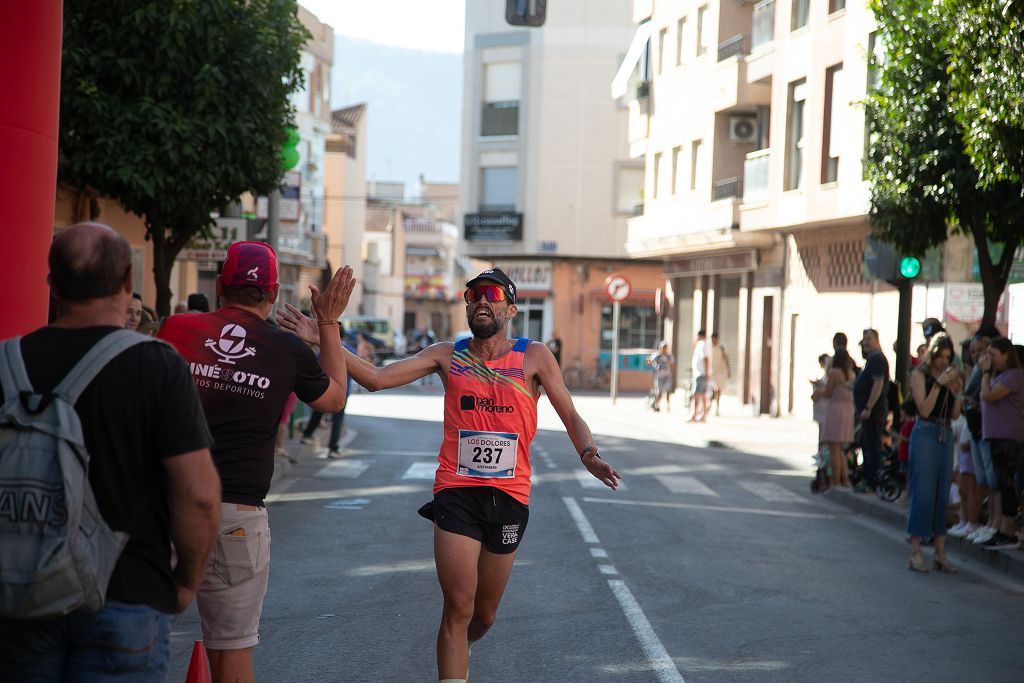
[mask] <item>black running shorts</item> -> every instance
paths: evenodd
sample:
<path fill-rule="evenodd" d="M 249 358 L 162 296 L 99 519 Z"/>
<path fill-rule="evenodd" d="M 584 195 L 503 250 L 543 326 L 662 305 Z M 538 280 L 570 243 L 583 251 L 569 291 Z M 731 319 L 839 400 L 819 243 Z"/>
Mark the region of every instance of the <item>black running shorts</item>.
<path fill-rule="evenodd" d="M 527 526 L 529 515 L 529 508 L 501 490 L 487 486 L 444 489 L 435 494 L 433 501 L 420 509 L 419 514 L 433 521 L 442 530 L 472 538 L 481 542 L 489 552 L 497 554 L 508 554 L 516 551 Z"/>

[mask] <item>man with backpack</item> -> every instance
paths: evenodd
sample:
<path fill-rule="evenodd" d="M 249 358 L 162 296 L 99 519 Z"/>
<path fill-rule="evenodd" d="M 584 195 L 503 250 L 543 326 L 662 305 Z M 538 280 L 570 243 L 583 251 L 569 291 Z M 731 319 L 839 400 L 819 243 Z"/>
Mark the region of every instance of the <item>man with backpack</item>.
<path fill-rule="evenodd" d="M 209 450 L 212 442 L 187 365 L 170 346 L 123 328 L 132 293 L 131 254 L 127 241 L 108 226 L 88 222 L 70 227 L 55 238 L 49 252 L 49 283 L 59 311 L 53 324 L 0 346 L 0 535 L 0 678 L 7 680 L 57 681 L 164 680 L 172 615 L 185 610 L 198 588 L 218 525 L 220 488 Z"/>

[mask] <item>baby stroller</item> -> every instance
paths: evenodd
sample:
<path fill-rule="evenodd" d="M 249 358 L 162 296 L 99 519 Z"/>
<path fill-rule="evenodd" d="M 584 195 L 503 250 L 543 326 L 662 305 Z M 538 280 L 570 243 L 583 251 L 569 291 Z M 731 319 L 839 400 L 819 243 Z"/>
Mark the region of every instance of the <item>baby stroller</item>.
<path fill-rule="evenodd" d="M 899 467 L 898 454 L 898 447 L 894 446 L 882 457 L 879 467 L 875 489 L 876 494 L 882 501 L 893 502 L 899 498 L 906 485 Z"/>

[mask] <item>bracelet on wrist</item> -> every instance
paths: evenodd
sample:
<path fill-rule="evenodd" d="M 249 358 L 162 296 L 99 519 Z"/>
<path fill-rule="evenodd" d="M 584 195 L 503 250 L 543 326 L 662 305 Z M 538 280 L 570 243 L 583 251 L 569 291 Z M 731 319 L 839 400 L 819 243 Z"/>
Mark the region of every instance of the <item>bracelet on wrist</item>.
<path fill-rule="evenodd" d="M 588 446 L 580 453 L 580 457 L 581 461 L 589 453 L 593 453 L 596 457 L 601 458 L 597 453 L 596 447 L 592 446 Z"/>
<path fill-rule="evenodd" d="M 335 326 L 339 324 L 337 320 L 318 320 L 317 323 L 318 327 L 332 326 L 333 325 Z"/>

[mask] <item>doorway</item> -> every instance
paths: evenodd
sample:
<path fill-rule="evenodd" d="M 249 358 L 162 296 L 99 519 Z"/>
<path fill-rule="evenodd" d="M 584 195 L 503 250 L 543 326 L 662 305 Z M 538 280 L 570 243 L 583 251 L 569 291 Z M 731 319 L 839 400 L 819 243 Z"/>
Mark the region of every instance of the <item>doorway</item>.
<path fill-rule="evenodd" d="M 761 366 L 759 414 L 771 414 L 773 394 L 772 379 L 773 338 L 774 334 L 773 325 L 773 296 L 765 296 L 763 302 L 762 325 Z"/>

